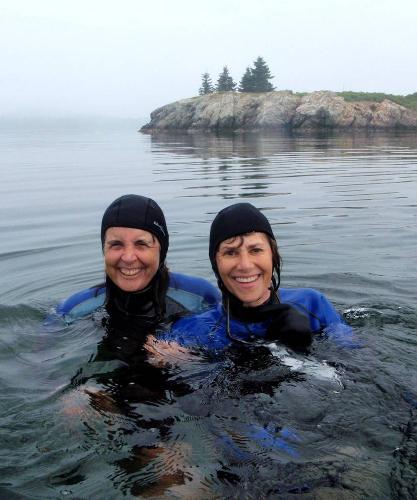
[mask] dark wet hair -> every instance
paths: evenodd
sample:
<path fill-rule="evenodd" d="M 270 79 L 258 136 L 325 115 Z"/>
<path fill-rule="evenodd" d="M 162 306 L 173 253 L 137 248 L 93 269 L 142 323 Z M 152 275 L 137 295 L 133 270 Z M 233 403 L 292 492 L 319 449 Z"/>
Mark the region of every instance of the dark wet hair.
<path fill-rule="evenodd" d="M 234 238 L 241 238 L 240 247 L 243 243 L 243 237 L 254 232 L 259 232 L 263 233 L 267 236 L 272 252 L 273 269 L 272 278 L 272 287 L 276 292 L 280 284 L 280 274 L 282 262 L 275 237 L 270 224 L 267 218 L 260 210 L 250 203 L 236 203 L 221 210 L 216 216 L 211 224 L 209 242 L 209 256 L 213 270 L 217 278 L 218 285 L 223 294 L 227 292 L 220 278 L 216 261 L 216 257 L 220 244 L 224 241 Z"/>
<path fill-rule="evenodd" d="M 263 232 L 275 240 L 275 237 L 269 222 L 265 215 L 257 208 L 249 203 L 237 203 L 224 208 L 217 214 L 212 223 L 210 228 L 209 245 L 209 257 L 214 271 L 217 272 L 217 268 L 215 259 L 215 255 L 221 242 L 229 239 L 233 237 L 253 232 Z"/>
<path fill-rule="evenodd" d="M 275 239 L 267 235 L 272 252 L 273 273 L 272 276 L 273 287 L 274 291 L 277 291 L 280 285 L 281 272 L 282 264 L 282 258 L 279 252 L 278 245 Z"/>

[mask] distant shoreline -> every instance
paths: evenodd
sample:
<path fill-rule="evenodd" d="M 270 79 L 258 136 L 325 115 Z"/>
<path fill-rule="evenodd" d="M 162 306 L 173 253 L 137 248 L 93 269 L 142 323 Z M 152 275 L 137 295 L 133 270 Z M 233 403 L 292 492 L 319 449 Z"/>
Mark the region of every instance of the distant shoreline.
<path fill-rule="evenodd" d="M 328 129 L 373 129 L 377 130 L 400 129 L 417 130 L 417 93 L 406 96 L 389 96 L 393 99 L 387 99 L 388 94 L 372 93 L 357 93 L 351 92 L 337 93 L 326 91 L 307 93 L 294 93 L 290 91 L 274 91 L 262 93 L 219 92 L 181 100 L 161 107 L 151 112 L 151 120 L 139 130 L 143 132 L 179 130 L 186 131 L 237 131 L 287 129 L 291 130 Z M 408 107 L 393 100 L 406 102 Z"/>

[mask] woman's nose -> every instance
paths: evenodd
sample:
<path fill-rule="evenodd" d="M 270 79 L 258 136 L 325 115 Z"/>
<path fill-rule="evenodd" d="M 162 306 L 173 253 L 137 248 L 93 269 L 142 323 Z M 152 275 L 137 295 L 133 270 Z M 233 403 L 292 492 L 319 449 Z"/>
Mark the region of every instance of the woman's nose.
<path fill-rule="evenodd" d="M 241 251 L 239 255 L 239 260 L 238 265 L 240 269 L 246 269 L 250 267 L 251 265 L 250 257 L 248 253 L 244 251 Z"/>
<path fill-rule="evenodd" d="M 129 246 L 124 248 L 124 251 L 122 255 L 122 260 L 125 262 L 132 262 L 136 260 L 136 255 L 133 247 L 132 247 Z"/>

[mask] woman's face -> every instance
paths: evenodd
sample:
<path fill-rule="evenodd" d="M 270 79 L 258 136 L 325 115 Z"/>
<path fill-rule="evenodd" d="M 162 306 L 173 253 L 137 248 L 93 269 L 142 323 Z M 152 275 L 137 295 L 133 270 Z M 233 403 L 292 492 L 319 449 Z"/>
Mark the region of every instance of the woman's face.
<path fill-rule="evenodd" d="M 122 227 L 111 227 L 105 232 L 104 251 L 105 272 L 114 283 L 123 291 L 130 292 L 138 291 L 147 287 L 159 268 L 160 252 L 160 244 L 156 237 L 149 232 L 144 230 Z"/>
<path fill-rule="evenodd" d="M 216 261 L 219 274 L 224 285 L 228 291 L 242 301 L 245 306 L 254 307 L 262 304 L 269 299 L 273 268 L 272 252 L 267 235 L 259 232 L 255 232 L 246 235 L 242 235 L 223 241 L 219 246 L 216 256 Z"/>

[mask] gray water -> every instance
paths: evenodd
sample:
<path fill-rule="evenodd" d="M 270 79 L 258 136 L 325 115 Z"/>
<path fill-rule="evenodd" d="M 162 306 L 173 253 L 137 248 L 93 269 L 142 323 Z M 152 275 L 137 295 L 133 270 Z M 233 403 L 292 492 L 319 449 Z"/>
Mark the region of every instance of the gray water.
<path fill-rule="evenodd" d="M 66 125 L 59 123 L 4 125 L 0 130 L 0 228 L 2 236 L 0 255 L 0 348 L 1 427 L 0 498 L 113 498 L 157 495 L 202 498 L 416 498 L 417 494 L 417 426 L 413 409 L 417 400 L 416 339 L 417 220 L 417 135 L 411 133 L 289 136 L 251 134 L 221 137 L 210 135 L 141 135 L 134 125 L 87 123 Z M 137 404 L 133 413 L 115 412 L 88 398 L 83 390 L 72 387 L 70 381 L 81 367 L 86 372 L 98 369 L 90 360 L 103 334 L 99 321 L 82 320 L 73 325 L 48 328 L 42 322 L 58 300 L 103 280 L 99 228 L 102 211 L 116 197 L 125 193 L 138 193 L 154 197 L 164 210 L 171 236 L 168 263 L 172 270 L 202 276 L 214 282 L 207 256 L 207 237 L 211 220 L 220 208 L 243 198 L 261 208 L 272 223 L 283 258 L 282 287 L 314 287 L 325 293 L 354 328 L 362 348 L 351 350 L 338 348 L 325 339 L 317 339 L 310 360 L 327 364 L 337 370 L 339 382 L 294 372 L 255 355 L 243 360 L 207 361 L 203 356 L 192 363 L 173 367 L 172 380 L 183 380 L 193 391 Z M 288 426 L 298 435 L 288 442 L 297 450 L 297 457 L 277 449 L 269 442 L 255 444 L 244 435 L 247 423 L 274 434 Z M 232 437 L 246 454 L 236 457 L 223 442 L 225 434 Z M 171 418 L 167 433 L 139 422 Z M 144 461 L 142 452 L 148 445 L 162 452 Z"/>

